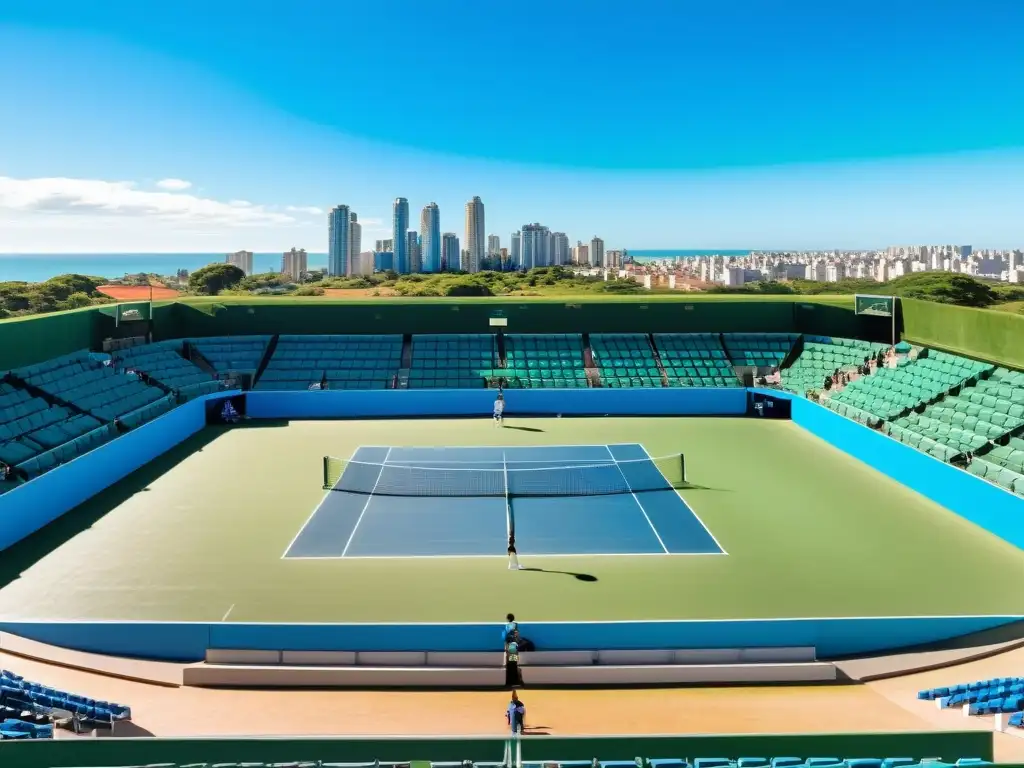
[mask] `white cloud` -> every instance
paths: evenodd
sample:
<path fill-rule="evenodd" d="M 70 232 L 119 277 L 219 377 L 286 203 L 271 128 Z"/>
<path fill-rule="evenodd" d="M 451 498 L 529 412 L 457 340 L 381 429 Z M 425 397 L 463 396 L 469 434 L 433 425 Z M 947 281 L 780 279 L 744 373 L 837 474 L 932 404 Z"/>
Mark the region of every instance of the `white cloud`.
<path fill-rule="evenodd" d="M 157 182 L 156 186 L 167 191 L 182 191 L 188 189 L 192 186 L 191 182 L 182 179 L 168 178 Z"/>
<path fill-rule="evenodd" d="M 321 215 L 325 212 L 318 207 L 312 206 L 292 206 L 290 205 L 285 207 L 286 211 L 294 213 L 300 213 L 312 215 Z"/>
<path fill-rule="evenodd" d="M 0 176 L 0 209 L 24 216 L 48 216 L 106 218 L 142 218 L 155 219 L 171 223 L 211 225 L 234 227 L 295 224 L 296 219 L 284 213 L 275 212 L 268 207 L 241 200 L 225 202 L 178 192 L 156 192 L 140 190 L 134 182 L 60 178 L 18 179 Z"/>

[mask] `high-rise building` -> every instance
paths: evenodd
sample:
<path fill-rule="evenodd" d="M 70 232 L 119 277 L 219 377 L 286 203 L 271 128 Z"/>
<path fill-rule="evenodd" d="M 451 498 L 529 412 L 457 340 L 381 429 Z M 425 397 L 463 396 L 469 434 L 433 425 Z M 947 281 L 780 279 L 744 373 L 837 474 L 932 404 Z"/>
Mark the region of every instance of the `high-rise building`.
<path fill-rule="evenodd" d="M 226 255 L 225 262 L 236 266 L 240 269 L 247 275 L 253 274 L 253 252 L 243 250 Z"/>
<path fill-rule="evenodd" d="M 521 258 L 522 268 L 527 270 L 537 267 L 549 266 L 551 262 L 551 249 L 552 239 L 550 230 L 545 226 L 536 223 L 524 225 L 521 229 Z"/>
<path fill-rule="evenodd" d="M 605 267 L 608 269 L 621 269 L 622 266 L 624 253 L 620 250 L 607 250 L 604 257 L 605 263 Z"/>
<path fill-rule="evenodd" d="M 460 245 L 457 233 L 447 232 L 442 235 L 441 261 L 443 270 L 457 270 L 461 268 L 461 262 Z"/>
<path fill-rule="evenodd" d="M 475 196 L 466 205 L 466 220 L 465 224 L 466 236 L 466 246 L 469 253 L 468 272 L 476 272 L 480 270 L 481 262 L 486 258 L 485 243 L 485 224 L 484 205 L 479 197 Z"/>
<path fill-rule="evenodd" d="M 350 230 L 351 212 L 348 205 L 338 205 L 330 211 L 329 216 L 328 271 L 328 275 L 334 277 L 348 274 L 350 255 Z"/>
<path fill-rule="evenodd" d="M 360 273 L 355 272 L 352 262 L 361 252 L 361 226 L 358 221 L 356 212 L 350 212 L 349 243 L 348 253 L 350 254 L 349 267 L 347 274 L 351 275 Z"/>
<path fill-rule="evenodd" d="M 308 271 L 308 261 L 306 249 L 297 249 L 293 247 L 290 251 L 283 253 L 282 259 L 281 274 L 287 275 L 297 281 L 301 279 L 302 274 Z"/>
<path fill-rule="evenodd" d="M 467 249 L 461 249 L 460 254 L 460 270 L 466 272 L 470 272 L 470 264 L 471 252 Z"/>
<path fill-rule="evenodd" d="M 575 265 L 589 265 L 589 246 L 578 241 L 577 245 L 572 248 L 572 260 Z"/>
<path fill-rule="evenodd" d="M 383 239 L 379 240 L 376 240 L 374 250 L 379 253 L 382 252 L 389 252 L 393 251 L 393 239 Z"/>
<path fill-rule="evenodd" d="M 511 267 L 518 270 L 523 268 L 522 261 L 522 251 L 521 247 L 522 239 L 522 233 L 518 231 L 511 234 L 511 245 L 509 255 L 509 259 Z"/>
<path fill-rule="evenodd" d="M 375 265 L 375 255 L 373 251 L 366 251 L 356 254 L 354 254 L 350 261 L 351 265 L 349 274 L 353 276 L 368 276 L 373 273 Z"/>
<path fill-rule="evenodd" d="M 560 265 L 569 264 L 571 260 L 571 254 L 569 240 L 566 234 L 561 232 L 554 232 L 551 237 L 551 264 L 556 265 Z"/>
<path fill-rule="evenodd" d="M 415 230 L 408 230 L 406 234 L 406 247 L 408 270 L 411 273 L 418 273 L 422 271 L 422 265 L 421 250 L 418 236 Z"/>
<path fill-rule="evenodd" d="M 487 254 L 489 258 L 500 258 L 501 247 L 500 242 L 500 236 L 492 234 L 487 237 Z"/>
<path fill-rule="evenodd" d="M 397 198 L 393 204 L 393 236 L 394 268 L 397 273 L 408 273 L 410 269 L 407 232 L 409 223 L 409 208 L 407 198 Z"/>
<path fill-rule="evenodd" d="M 607 266 L 605 262 L 605 245 L 603 239 L 594 236 L 590 242 L 589 255 L 591 265 L 595 267 L 603 267 Z"/>
<path fill-rule="evenodd" d="M 432 202 L 422 209 L 420 224 L 420 242 L 422 257 L 422 271 L 430 273 L 441 272 L 442 250 L 439 209 L 436 203 Z"/>

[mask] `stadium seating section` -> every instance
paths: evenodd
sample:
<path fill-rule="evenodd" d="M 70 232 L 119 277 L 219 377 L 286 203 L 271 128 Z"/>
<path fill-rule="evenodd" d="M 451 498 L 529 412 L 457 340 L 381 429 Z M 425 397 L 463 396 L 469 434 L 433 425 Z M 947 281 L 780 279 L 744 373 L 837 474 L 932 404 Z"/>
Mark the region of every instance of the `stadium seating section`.
<path fill-rule="evenodd" d="M 194 339 L 188 341 L 218 373 L 223 375 L 228 373 L 254 375 L 262 360 L 271 336 L 247 336 L 245 337 L 213 337 Z"/>
<path fill-rule="evenodd" d="M 826 377 L 832 375 L 837 369 L 851 370 L 862 364 L 866 358 L 876 356 L 884 346 L 858 340 L 816 336 L 806 336 L 801 354 L 792 365 L 781 370 L 781 380 L 784 388 L 802 395 L 809 391 L 821 389 Z"/>
<path fill-rule="evenodd" d="M 138 370 L 180 395 L 183 400 L 218 391 L 220 384 L 214 377 L 182 356 L 182 341 L 170 341 L 131 347 L 117 351 L 114 355 L 115 366 L 121 369 Z"/>
<path fill-rule="evenodd" d="M 1024 728 L 1024 677 L 1006 677 L 990 679 L 919 691 L 917 699 L 938 702 L 942 708 L 959 708 L 969 715 L 985 715 L 1010 714 L 1006 724 L 1015 728 Z"/>
<path fill-rule="evenodd" d="M 554 335 L 528 335 L 506 335 L 504 339 L 506 367 L 494 373 L 505 378 L 515 386 L 530 388 L 586 388 L 588 384 L 584 359 L 582 336 L 578 334 Z"/>
<path fill-rule="evenodd" d="M 772 367 L 779 367 L 789 354 L 797 337 L 791 334 L 723 334 L 722 338 L 724 347 L 733 364 L 741 366 Z"/>
<path fill-rule="evenodd" d="M 483 388 L 496 366 L 495 336 L 487 334 L 451 334 L 447 335 L 414 335 L 412 341 L 412 365 L 409 372 L 408 386 L 415 389 L 432 388 Z"/>
<path fill-rule="evenodd" d="M 701 387 L 740 386 L 739 381 L 718 334 L 654 334 L 654 341 L 667 377 L 669 386 Z"/>
<path fill-rule="evenodd" d="M 612 388 L 635 387 L 663 387 L 661 371 L 647 336 L 643 334 L 590 334 L 590 343 L 595 363 L 599 371 L 602 386 Z"/>
<path fill-rule="evenodd" d="M 254 387 L 259 390 L 304 390 L 315 384 L 326 384 L 328 389 L 347 389 L 378 390 L 392 387 L 401 362 L 403 340 L 400 335 L 347 335 L 299 336 L 281 335 L 265 370 Z"/>
<path fill-rule="evenodd" d="M 128 707 L 104 701 L 99 701 L 27 681 L 20 676 L 6 670 L 0 670 L 0 739 L 28 739 L 51 738 L 53 734 L 53 722 L 64 723 L 79 728 L 113 727 L 116 722 L 131 720 L 131 711 Z"/>

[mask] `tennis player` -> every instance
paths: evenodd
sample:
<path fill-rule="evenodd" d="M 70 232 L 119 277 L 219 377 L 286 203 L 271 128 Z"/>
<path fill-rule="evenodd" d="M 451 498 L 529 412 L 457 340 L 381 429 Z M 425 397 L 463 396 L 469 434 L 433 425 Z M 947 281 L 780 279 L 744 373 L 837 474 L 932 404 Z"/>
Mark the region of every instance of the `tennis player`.
<path fill-rule="evenodd" d="M 516 548 L 514 532 L 510 532 L 508 542 L 509 570 L 521 570 L 522 568 L 519 562 Z"/>
<path fill-rule="evenodd" d="M 500 388 L 494 405 L 493 412 L 493 417 L 495 425 L 503 426 L 503 413 L 505 405 L 503 393 Z"/>

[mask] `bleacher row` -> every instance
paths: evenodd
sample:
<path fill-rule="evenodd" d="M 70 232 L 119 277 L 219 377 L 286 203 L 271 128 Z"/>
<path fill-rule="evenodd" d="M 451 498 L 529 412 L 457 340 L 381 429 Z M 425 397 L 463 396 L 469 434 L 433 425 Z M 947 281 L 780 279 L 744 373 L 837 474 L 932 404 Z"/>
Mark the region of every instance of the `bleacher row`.
<path fill-rule="evenodd" d="M 12 740 L 52 738 L 54 724 L 70 727 L 77 731 L 99 727 L 112 728 L 118 722 L 131 720 L 131 708 L 119 704 L 96 700 L 25 680 L 20 676 L 0 668 L 0 740 Z"/>
<path fill-rule="evenodd" d="M 973 716 L 1008 714 L 1007 724 L 1009 728 L 1024 729 L 1024 677 L 1006 677 L 983 680 L 946 687 L 923 690 L 918 692 L 918 700 L 935 701 L 943 709 L 966 709 L 966 715 Z"/>

